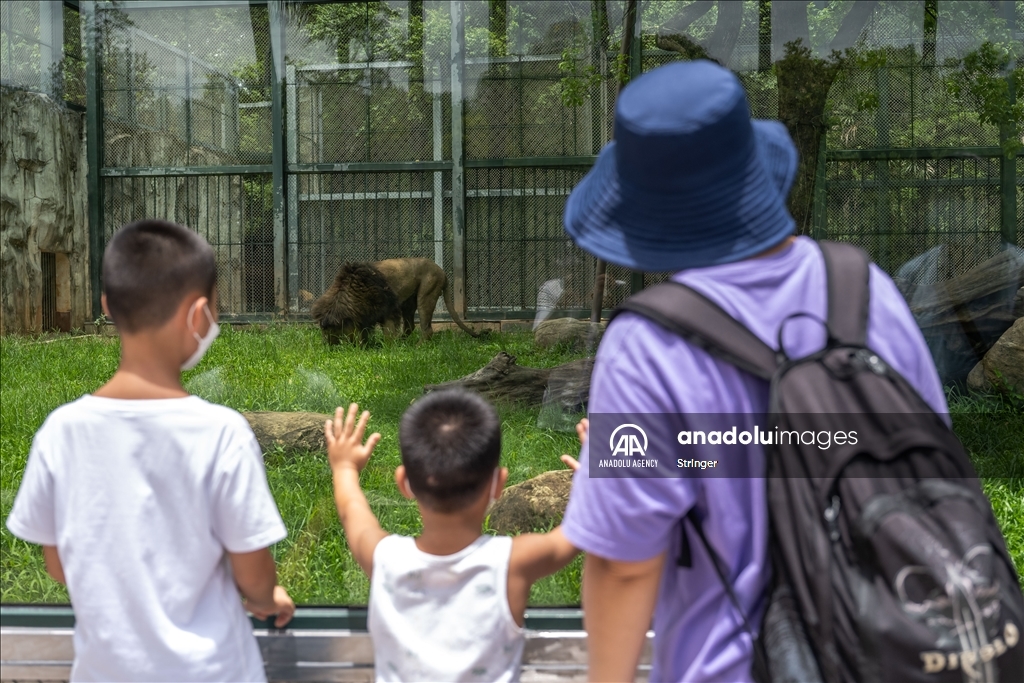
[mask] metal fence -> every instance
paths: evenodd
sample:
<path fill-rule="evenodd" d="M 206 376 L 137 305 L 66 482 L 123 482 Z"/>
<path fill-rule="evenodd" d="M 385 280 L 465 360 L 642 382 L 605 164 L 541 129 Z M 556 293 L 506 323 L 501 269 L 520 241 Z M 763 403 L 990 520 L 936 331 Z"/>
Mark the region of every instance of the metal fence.
<path fill-rule="evenodd" d="M 830 92 L 830 109 L 835 120 L 828 135 L 826 155 L 820 161 L 818 195 L 815 208 L 815 235 L 854 242 L 868 249 L 881 266 L 896 276 L 913 268 L 915 258 L 932 250 L 941 250 L 941 258 L 925 277 L 932 281 L 956 277 L 992 256 L 1008 241 L 1021 247 L 1024 234 L 1021 206 L 1023 156 L 1007 156 L 1001 146 L 1007 131 L 980 122 L 979 117 L 952 94 L 953 86 L 965 84 L 955 60 L 979 44 L 979 26 L 1002 15 L 1009 35 L 1020 41 L 1020 29 L 1014 30 L 1024 3 L 1005 3 L 990 17 L 970 3 L 949 2 L 933 29 L 929 45 L 890 46 L 879 63 L 845 72 Z M 866 27 L 867 39 L 882 44 L 891 28 L 880 14 Z"/>
<path fill-rule="evenodd" d="M 84 78 L 85 64 L 82 49 L 81 23 L 77 3 L 60 0 L 6 0 L 0 3 L 0 83 L 6 86 L 43 92 L 76 107 L 85 106 Z"/>
<path fill-rule="evenodd" d="M 454 285 L 456 308 L 470 318 L 533 317 L 543 283 L 557 279 L 563 292 L 557 306 L 572 314 L 588 310 L 595 262 L 567 241 L 560 222 L 566 198 L 610 137 L 615 88 L 614 73 L 625 1 L 395 0 L 368 2 L 111 2 L 82 0 L 90 167 L 99 169 L 90 191 L 94 293 L 99 294 L 99 258 L 108 236 L 125 222 L 147 216 L 167 217 L 203 233 L 218 254 L 221 310 L 237 319 L 304 314 L 344 261 L 422 255 L 442 265 Z M 819 163 L 813 234 L 858 242 L 890 273 L 935 246 L 947 245 L 942 277 L 961 273 L 993 253 L 1007 237 L 1021 245 L 1022 158 L 1002 155 L 999 127 L 983 124 L 948 93 L 954 60 L 995 30 L 977 16 L 1016 37 L 1013 18 L 993 13 L 989 3 L 944 2 L 929 34 L 925 2 L 882 2 L 859 36 L 861 48 L 877 56 L 847 68 L 830 91 L 828 111 L 833 122 Z M 663 37 L 683 32 L 741 75 L 756 117 L 777 117 L 780 97 L 770 63 L 781 56 L 782 26 L 769 3 L 745 0 L 728 54 L 718 54 L 716 3 L 641 2 L 632 75 L 681 57 L 663 46 Z M 822 8 L 844 3 L 811 3 L 808 10 L 811 48 L 824 55 L 829 17 Z M 662 274 L 637 277 L 613 267 L 607 307 Z M 681 16 L 713 6 L 681 29 Z"/>

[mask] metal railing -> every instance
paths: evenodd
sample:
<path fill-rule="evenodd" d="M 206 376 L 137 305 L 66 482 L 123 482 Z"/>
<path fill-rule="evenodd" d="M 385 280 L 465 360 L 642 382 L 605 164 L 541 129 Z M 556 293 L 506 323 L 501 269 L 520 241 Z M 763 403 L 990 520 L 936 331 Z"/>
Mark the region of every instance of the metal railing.
<path fill-rule="evenodd" d="M 299 607 L 292 621 L 284 630 L 253 618 L 253 626 L 269 681 L 373 681 L 373 647 L 367 628 L 367 609 L 363 607 Z M 74 614 L 69 606 L 5 606 L 0 607 L 0 680 L 68 680 L 74 653 L 73 641 Z M 586 680 L 587 650 L 581 610 L 577 608 L 531 608 L 526 611 L 525 626 L 527 631 L 522 666 L 522 681 Z M 648 633 L 639 668 L 641 678 L 649 674 L 653 633 Z"/>

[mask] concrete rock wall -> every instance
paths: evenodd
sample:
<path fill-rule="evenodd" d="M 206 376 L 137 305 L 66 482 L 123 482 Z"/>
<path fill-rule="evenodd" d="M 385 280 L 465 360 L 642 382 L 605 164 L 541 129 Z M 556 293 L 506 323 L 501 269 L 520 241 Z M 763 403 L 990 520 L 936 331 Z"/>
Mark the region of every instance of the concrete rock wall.
<path fill-rule="evenodd" d="M 70 281 L 58 284 L 58 291 L 67 287 L 58 306 L 69 307 L 71 328 L 81 328 L 90 317 L 90 298 L 85 135 L 85 115 L 69 110 L 42 94 L 0 88 L 0 334 L 41 332 L 43 286 L 39 252 L 65 254 L 70 265 Z"/>

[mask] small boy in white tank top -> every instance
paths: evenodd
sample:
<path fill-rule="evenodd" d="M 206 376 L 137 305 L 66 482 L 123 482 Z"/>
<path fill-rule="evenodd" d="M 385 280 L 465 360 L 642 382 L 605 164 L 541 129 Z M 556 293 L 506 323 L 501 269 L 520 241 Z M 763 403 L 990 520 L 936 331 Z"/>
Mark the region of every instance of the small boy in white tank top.
<path fill-rule="evenodd" d="M 359 475 L 381 437 L 377 432 L 362 441 L 369 415 L 365 410 L 356 422 L 357 404 L 351 404 L 346 417 L 339 406 L 333 420 L 324 424 L 338 512 L 354 557 L 371 580 L 368 627 L 374 642 L 376 681 L 518 681 L 524 643 L 523 618 L 532 583 L 566 566 L 577 553 L 558 527 L 548 533 L 511 537 L 482 535 L 482 525 L 490 503 L 499 496 L 509 472 L 499 466 L 501 444 L 500 421 L 493 407 L 479 395 L 458 389 L 430 393 L 410 407 L 402 417 L 399 434 L 402 463 L 395 471 L 395 481 L 404 496 L 417 502 L 424 523 L 421 535 L 415 538 L 389 534 L 382 529 L 359 486 Z M 585 420 L 576 429 L 582 441 L 586 428 Z M 563 460 L 572 467 L 576 461 L 563 455 Z"/>

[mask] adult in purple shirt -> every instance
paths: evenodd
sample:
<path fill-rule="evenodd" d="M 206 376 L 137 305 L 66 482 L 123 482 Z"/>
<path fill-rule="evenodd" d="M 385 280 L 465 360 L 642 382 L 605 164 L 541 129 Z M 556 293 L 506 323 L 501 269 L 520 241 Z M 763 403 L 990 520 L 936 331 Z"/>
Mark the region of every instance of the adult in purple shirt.
<path fill-rule="evenodd" d="M 603 150 L 594 168 L 568 198 L 565 229 L 581 248 L 612 263 L 643 271 L 679 271 L 672 277 L 709 297 L 774 349 L 782 320 L 800 311 L 826 319 L 825 272 L 820 250 L 811 239 L 793 236 L 794 224 L 784 205 L 798 164 L 795 148 L 781 123 L 751 120 L 742 87 L 731 72 L 705 61 L 670 64 L 639 77 L 623 91 L 616 106 L 615 139 Z M 645 635 L 652 622 L 655 636 L 651 681 L 750 681 L 753 645 L 700 543 L 691 543 L 692 568 L 676 567 L 683 516 L 696 505 L 709 539 L 724 562 L 738 598 L 754 626 L 760 623 L 769 571 L 767 547 L 768 520 L 763 479 L 717 478 L 589 478 L 589 447 L 585 443 L 562 528 L 569 541 L 587 553 L 583 576 L 583 600 L 589 643 L 591 681 L 633 680 Z M 610 325 L 600 345 L 593 374 L 589 408 L 591 413 L 728 414 L 767 412 L 768 384 L 718 359 L 640 316 L 625 312 Z M 871 266 L 868 345 L 909 380 L 937 412 L 948 413 L 942 388 L 926 345 L 903 298 L 887 275 Z M 805 318 L 786 323 L 784 343 L 791 358 L 807 354 L 824 344 L 823 330 Z M 765 471 L 761 446 L 746 446 L 750 472 Z"/>

